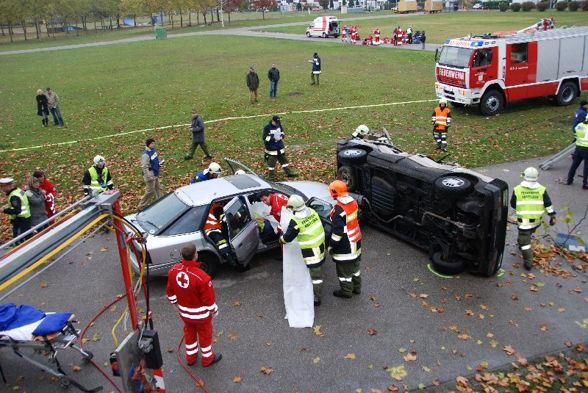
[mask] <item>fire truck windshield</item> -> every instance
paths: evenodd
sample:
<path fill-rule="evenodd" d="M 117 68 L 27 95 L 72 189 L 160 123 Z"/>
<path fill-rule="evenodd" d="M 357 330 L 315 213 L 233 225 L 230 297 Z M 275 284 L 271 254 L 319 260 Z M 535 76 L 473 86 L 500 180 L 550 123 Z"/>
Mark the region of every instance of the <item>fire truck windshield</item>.
<path fill-rule="evenodd" d="M 454 67 L 459 68 L 465 68 L 469 66 L 469 62 L 472 49 L 468 48 L 455 47 L 449 46 L 444 46 L 441 51 L 439 57 L 438 61 L 439 65 Z"/>

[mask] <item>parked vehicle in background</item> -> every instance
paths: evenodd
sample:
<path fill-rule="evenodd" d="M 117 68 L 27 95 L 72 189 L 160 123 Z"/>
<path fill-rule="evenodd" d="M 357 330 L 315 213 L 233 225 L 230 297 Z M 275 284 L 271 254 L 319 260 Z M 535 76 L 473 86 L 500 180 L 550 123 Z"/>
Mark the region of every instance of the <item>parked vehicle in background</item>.
<path fill-rule="evenodd" d="M 337 38 L 339 37 L 340 33 L 339 23 L 337 17 L 333 16 L 322 16 L 314 19 L 312 23 L 307 27 L 306 34 L 307 37 L 319 37 L 326 38 L 331 36 Z"/>
<path fill-rule="evenodd" d="M 389 233 L 428 252 L 434 269 L 440 273 L 455 274 L 465 270 L 485 276 L 493 276 L 501 266 L 504 252 L 508 207 L 508 186 L 503 180 L 491 178 L 474 171 L 455 165 L 440 163 L 425 156 L 406 153 L 393 145 L 387 135 L 383 137 L 341 140 L 337 144 L 337 176 L 348 184 L 349 190 L 361 195 L 362 214 L 371 226 Z"/>
<path fill-rule="evenodd" d="M 472 9 L 479 10 L 484 9 L 484 5 L 483 7 L 482 3 L 477 3 L 473 5 Z"/>
<path fill-rule="evenodd" d="M 500 113 L 509 102 L 538 97 L 552 97 L 558 106 L 570 105 L 581 92 L 588 89 L 588 27 L 552 28 L 548 26 L 554 20 L 544 19 L 537 24 L 517 32 L 505 32 L 447 40 L 436 56 L 436 93 L 439 98 L 444 98 L 456 105 L 479 105 L 482 115 L 491 116 Z"/>

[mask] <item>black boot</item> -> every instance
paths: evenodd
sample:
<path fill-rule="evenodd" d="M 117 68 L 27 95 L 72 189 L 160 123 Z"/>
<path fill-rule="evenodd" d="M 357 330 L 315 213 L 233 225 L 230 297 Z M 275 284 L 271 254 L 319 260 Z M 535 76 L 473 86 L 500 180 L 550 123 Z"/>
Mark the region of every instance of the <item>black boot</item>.
<path fill-rule="evenodd" d="M 352 297 L 352 294 L 339 289 L 334 291 L 333 294 L 336 297 L 343 298 L 347 298 L 347 299 Z"/>

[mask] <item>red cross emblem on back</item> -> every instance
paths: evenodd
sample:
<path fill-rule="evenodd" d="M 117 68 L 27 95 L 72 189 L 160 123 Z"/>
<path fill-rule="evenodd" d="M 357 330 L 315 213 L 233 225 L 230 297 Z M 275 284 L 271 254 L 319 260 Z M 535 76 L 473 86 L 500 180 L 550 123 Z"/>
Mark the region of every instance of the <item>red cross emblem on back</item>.
<path fill-rule="evenodd" d="M 179 272 L 176 277 L 176 283 L 182 288 L 188 288 L 188 287 L 190 283 L 189 276 L 184 272 Z"/>

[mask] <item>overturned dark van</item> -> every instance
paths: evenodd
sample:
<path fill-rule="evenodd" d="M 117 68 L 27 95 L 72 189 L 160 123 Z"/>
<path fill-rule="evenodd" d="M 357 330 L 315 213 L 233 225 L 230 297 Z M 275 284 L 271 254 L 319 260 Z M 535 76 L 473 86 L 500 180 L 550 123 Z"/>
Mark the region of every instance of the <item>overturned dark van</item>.
<path fill-rule="evenodd" d="M 404 152 L 385 139 L 377 140 L 353 139 L 338 141 L 337 146 L 337 176 L 348 184 L 349 190 L 362 195 L 362 207 L 370 225 L 391 234 L 428 252 L 434 269 L 442 274 L 456 274 L 465 270 L 484 276 L 493 276 L 501 266 L 504 250 L 508 208 L 508 186 L 503 180 L 490 178 L 474 171 L 454 165 L 436 162 L 428 157 Z"/>

